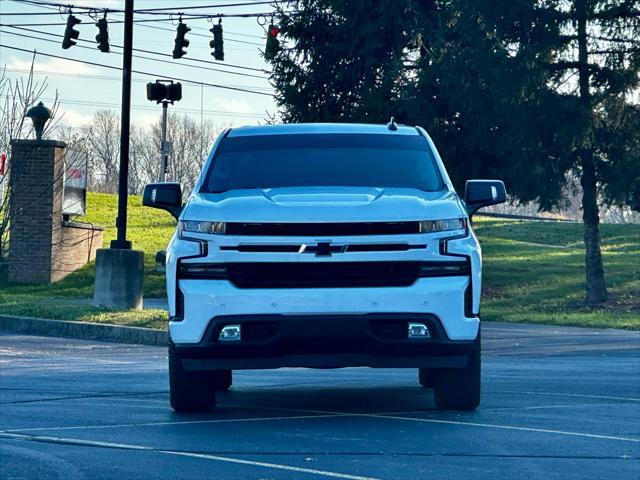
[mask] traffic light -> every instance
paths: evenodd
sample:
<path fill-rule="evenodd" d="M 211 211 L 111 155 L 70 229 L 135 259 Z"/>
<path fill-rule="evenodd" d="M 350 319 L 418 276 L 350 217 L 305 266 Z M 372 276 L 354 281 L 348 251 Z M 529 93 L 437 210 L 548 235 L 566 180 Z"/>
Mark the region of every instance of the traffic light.
<path fill-rule="evenodd" d="M 165 96 L 166 100 L 172 103 L 172 104 L 176 101 L 180 101 L 182 97 L 182 88 L 181 83 L 177 82 L 178 83 L 171 83 L 166 85 L 166 92 Z"/>
<path fill-rule="evenodd" d="M 186 49 L 189 45 L 190 41 L 185 38 L 185 36 L 191 29 L 185 24 L 181 20 L 177 27 L 177 34 L 175 40 L 175 46 L 173 52 L 173 58 L 178 59 L 187 54 Z"/>
<path fill-rule="evenodd" d="M 222 61 L 224 60 L 223 40 L 223 36 L 222 19 L 220 18 L 217 24 L 209 31 L 213 33 L 213 40 L 209 43 L 213 51 L 210 55 L 214 56 L 215 60 Z"/>
<path fill-rule="evenodd" d="M 108 25 L 106 17 L 98 20 L 95 25 L 98 27 L 99 31 L 95 38 L 98 43 L 98 48 L 101 52 L 108 53 L 110 52 Z"/>
<path fill-rule="evenodd" d="M 81 20 L 71 14 L 69 14 L 62 44 L 62 49 L 68 49 L 72 46 L 76 45 L 78 43 L 75 40 L 79 38 L 79 31 L 74 29 L 75 26 L 81 23 Z"/>
<path fill-rule="evenodd" d="M 157 82 L 155 83 L 151 82 L 147 84 L 146 88 L 147 92 L 147 97 L 149 101 L 155 101 L 160 104 L 165 99 L 166 95 L 166 85 L 162 83 Z"/>
<path fill-rule="evenodd" d="M 270 24 L 267 31 L 267 37 L 266 46 L 264 54 L 264 59 L 269 60 L 275 58 L 280 48 L 280 42 L 277 37 L 280 31 L 280 28 L 272 24 Z"/>
<path fill-rule="evenodd" d="M 155 83 L 151 82 L 146 85 L 148 100 L 158 102 L 156 103 L 169 102 L 173 104 L 176 101 L 180 101 L 182 97 L 182 88 L 181 83 L 177 82 L 157 80 Z"/>

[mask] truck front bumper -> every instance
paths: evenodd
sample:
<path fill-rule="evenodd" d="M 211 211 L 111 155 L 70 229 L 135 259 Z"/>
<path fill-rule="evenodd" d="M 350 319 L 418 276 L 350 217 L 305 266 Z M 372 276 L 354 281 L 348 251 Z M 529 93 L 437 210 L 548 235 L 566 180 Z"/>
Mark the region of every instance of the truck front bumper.
<path fill-rule="evenodd" d="M 218 316 L 211 321 L 202 340 L 196 344 L 176 344 L 176 349 L 183 360 L 184 369 L 191 370 L 241 369 L 264 369 L 286 367 L 306 367 L 327 368 L 364 366 L 389 368 L 394 367 L 450 368 L 463 367 L 467 361 L 467 356 L 473 347 L 473 340 L 452 341 L 448 338 L 438 318 L 429 314 L 388 314 L 339 315 L 266 315 Z M 240 325 L 243 333 L 241 341 L 231 342 L 218 340 L 222 328 L 228 325 Z M 409 323 L 421 323 L 427 325 L 430 333 L 429 338 L 408 338 L 407 333 Z"/>

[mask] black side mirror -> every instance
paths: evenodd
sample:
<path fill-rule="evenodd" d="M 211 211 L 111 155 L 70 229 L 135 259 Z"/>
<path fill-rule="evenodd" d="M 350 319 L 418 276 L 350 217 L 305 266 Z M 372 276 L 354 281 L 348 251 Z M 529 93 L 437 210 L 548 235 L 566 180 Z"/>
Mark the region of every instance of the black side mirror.
<path fill-rule="evenodd" d="M 143 205 L 155 208 L 163 209 L 169 212 L 177 219 L 182 211 L 182 195 L 180 183 L 168 182 L 166 183 L 153 183 L 145 186 L 143 196 Z"/>
<path fill-rule="evenodd" d="M 468 214 L 472 216 L 478 209 L 488 206 L 506 202 L 506 190 L 503 182 L 499 180 L 467 180 L 465 187 L 465 201 Z"/>

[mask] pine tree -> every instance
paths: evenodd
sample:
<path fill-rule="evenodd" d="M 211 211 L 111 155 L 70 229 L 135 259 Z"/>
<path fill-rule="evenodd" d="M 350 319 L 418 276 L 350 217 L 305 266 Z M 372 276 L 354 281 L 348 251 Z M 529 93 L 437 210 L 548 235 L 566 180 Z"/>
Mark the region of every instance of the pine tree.
<path fill-rule="evenodd" d="M 286 46 L 272 62 L 277 99 L 284 121 L 341 121 L 386 122 L 391 112 L 402 122 L 424 126 L 440 147 L 457 189 L 470 177 L 496 177 L 504 179 L 511 194 L 520 202 L 537 201 L 544 210 L 559 205 L 567 173 L 578 172 L 581 178 L 586 262 L 586 300 L 593 305 L 607 300 L 600 248 L 598 202 L 625 204 L 640 209 L 640 112 L 638 95 L 640 64 L 640 0 L 515 0 L 507 3 L 490 0 L 407 0 L 371 2 L 360 0 L 302 0 L 292 3 L 294 15 L 281 8 L 279 17 Z"/>
<path fill-rule="evenodd" d="M 544 43 L 534 37 L 520 37 L 521 49 L 534 53 L 540 51 L 540 43 L 546 45 L 547 57 L 540 58 L 540 62 L 548 71 L 551 84 L 570 84 L 560 92 L 576 101 L 578 105 L 576 118 L 567 126 L 575 136 L 574 162 L 570 167 L 579 170 L 583 195 L 582 200 L 586 257 L 586 287 L 588 303 L 598 304 L 607 300 L 600 244 L 598 203 L 600 198 L 610 203 L 615 202 L 634 205 L 640 192 L 640 141 L 638 95 L 640 84 L 640 0 L 589 0 L 545 1 L 541 0 L 533 3 L 533 23 L 528 24 L 530 32 L 536 24 L 545 26 L 540 30 Z"/>

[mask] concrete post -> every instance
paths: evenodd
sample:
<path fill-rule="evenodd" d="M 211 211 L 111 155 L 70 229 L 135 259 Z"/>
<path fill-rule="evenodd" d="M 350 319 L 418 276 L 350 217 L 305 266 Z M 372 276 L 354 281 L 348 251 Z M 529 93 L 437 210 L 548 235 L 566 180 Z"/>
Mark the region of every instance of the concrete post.
<path fill-rule="evenodd" d="M 96 272 L 94 288 L 94 306 L 114 308 L 122 310 L 135 309 L 141 309 L 143 304 L 144 252 L 135 250 L 119 249 L 101 249 L 97 251 L 96 262 Z"/>

